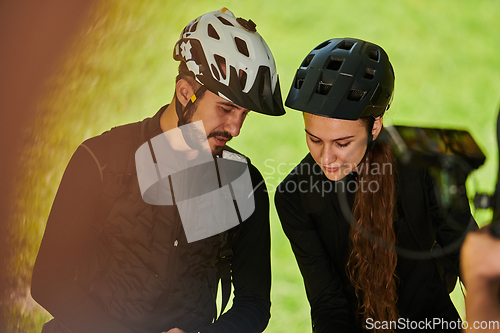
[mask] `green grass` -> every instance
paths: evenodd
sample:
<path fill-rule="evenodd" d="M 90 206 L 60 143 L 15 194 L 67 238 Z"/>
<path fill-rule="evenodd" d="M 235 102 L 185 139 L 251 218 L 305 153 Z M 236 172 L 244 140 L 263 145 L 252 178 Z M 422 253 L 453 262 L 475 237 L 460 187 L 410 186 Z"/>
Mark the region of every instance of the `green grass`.
<path fill-rule="evenodd" d="M 468 129 L 487 155 L 487 163 L 474 174 L 468 184 L 475 191 L 492 191 L 495 183 L 497 162 L 495 127 L 500 87 L 500 24 L 496 16 L 500 9 L 500 2 L 493 0 L 471 0 L 331 1 L 191 1 L 187 7 L 185 2 L 114 0 L 95 8 L 95 15 L 75 41 L 59 71 L 47 84 L 47 95 L 39 104 L 37 117 L 25 128 L 29 143 L 23 151 L 22 172 L 18 176 L 23 185 L 17 194 L 17 212 L 11 230 L 12 246 L 15 250 L 10 269 L 14 285 L 24 288 L 29 284 L 31 272 L 53 198 L 65 166 L 79 143 L 114 126 L 143 119 L 171 100 L 177 63 L 172 60 L 172 48 L 184 25 L 199 15 L 226 6 L 238 16 L 252 19 L 274 53 L 285 98 L 297 66 L 311 49 L 326 39 L 338 37 L 352 37 L 365 39 L 383 46 L 389 55 L 396 72 L 396 90 L 394 102 L 385 119 L 386 123 Z M 265 177 L 271 193 L 288 172 L 307 152 L 300 113 L 290 110 L 284 117 L 275 118 L 252 113 L 232 146 L 249 156 Z M 271 210 L 273 275 L 272 316 L 267 332 L 302 332 L 310 330 L 309 310 L 301 277 L 273 206 Z M 40 332 L 42 322 L 50 316 L 38 308 L 13 304 L 9 311 L 11 330 L 17 332 Z M 490 214 L 477 212 L 475 216 L 482 225 L 490 218 Z M 457 292 L 453 298 L 464 313 Z"/>

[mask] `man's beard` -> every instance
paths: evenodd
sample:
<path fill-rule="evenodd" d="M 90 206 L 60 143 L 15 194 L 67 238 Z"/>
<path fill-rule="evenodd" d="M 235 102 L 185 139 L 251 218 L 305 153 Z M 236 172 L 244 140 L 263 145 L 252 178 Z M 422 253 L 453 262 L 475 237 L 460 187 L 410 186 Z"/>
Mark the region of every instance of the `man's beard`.
<path fill-rule="evenodd" d="M 209 139 L 217 136 L 229 139 L 226 142 L 230 141 L 232 139 L 232 135 L 226 131 L 212 131 L 207 138 L 205 132 L 201 133 L 200 131 L 188 130 L 183 130 L 183 134 L 186 142 L 191 148 L 199 151 L 204 149 L 203 143 Z M 185 124 L 192 123 L 192 120 L 196 112 L 198 107 L 198 103 L 194 103 L 186 112 L 183 117 L 184 122 Z M 216 146 L 211 152 L 214 157 L 220 155 L 223 149 L 223 146 Z"/>
<path fill-rule="evenodd" d="M 208 136 L 208 140 L 209 139 L 212 137 L 217 137 L 215 136 L 223 137 L 228 139 L 226 142 L 230 141 L 232 139 L 232 135 L 226 131 L 213 131 L 215 132 L 211 132 Z M 220 155 L 220 154 L 222 151 L 224 146 L 215 146 L 214 150 L 212 150 L 212 154 L 214 157 Z"/>

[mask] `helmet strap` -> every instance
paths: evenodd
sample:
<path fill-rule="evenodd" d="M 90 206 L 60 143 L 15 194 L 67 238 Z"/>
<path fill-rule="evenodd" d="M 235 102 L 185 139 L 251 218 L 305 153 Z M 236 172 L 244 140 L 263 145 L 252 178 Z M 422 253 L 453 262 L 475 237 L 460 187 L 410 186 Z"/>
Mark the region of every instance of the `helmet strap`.
<path fill-rule="evenodd" d="M 367 147 L 363 156 L 360 162 L 356 165 L 356 169 L 362 164 L 366 157 L 367 153 L 371 151 L 373 149 L 374 143 L 372 131 L 373 127 L 373 125 L 372 124 L 372 129 L 369 130 L 367 141 Z"/>
<path fill-rule="evenodd" d="M 374 143 L 372 131 L 370 131 L 368 135 L 367 144 L 367 149 L 365 153 L 365 155 L 373 149 Z"/>
<path fill-rule="evenodd" d="M 185 116 L 186 113 L 193 105 L 198 99 L 207 89 L 203 84 L 191 97 L 190 99 L 184 108 L 183 107 L 177 96 L 177 94 L 175 94 L 176 111 L 178 118 L 178 122 L 177 126 L 179 127 L 186 124 L 187 122 L 184 116 Z"/>

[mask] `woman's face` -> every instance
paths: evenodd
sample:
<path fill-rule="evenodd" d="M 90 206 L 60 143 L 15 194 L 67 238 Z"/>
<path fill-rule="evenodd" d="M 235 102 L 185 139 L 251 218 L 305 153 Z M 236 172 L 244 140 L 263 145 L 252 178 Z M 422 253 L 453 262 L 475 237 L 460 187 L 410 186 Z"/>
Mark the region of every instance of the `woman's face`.
<path fill-rule="evenodd" d="M 366 126 L 366 121 L 359 119 L 355 121 L 316 116 L 308 113 L 304 113 L 304 118 L 307 144 L 312 156 L 317 164 L 320 166 L 327 178 L 333 181 L 337 181 L 342 179 L 351 172 L 356 170 L 357 165 L 361 162 L 366 150 L 368 136 Z M 373 138 L 376 139 L 381 130 L 382 122 L 382 117 L 375 121 L 372 131 Z"/>

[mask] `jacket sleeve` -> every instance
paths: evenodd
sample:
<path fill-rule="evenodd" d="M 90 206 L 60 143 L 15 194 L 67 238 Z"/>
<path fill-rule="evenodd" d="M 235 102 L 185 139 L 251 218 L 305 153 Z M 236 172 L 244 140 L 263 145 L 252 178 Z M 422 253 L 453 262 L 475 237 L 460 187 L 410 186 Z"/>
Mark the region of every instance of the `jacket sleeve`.
<path fill-rule="evenodd" d="M 94 159 L 86 148 L 79 146 L 69 163 L 64 174 L 53 204 L 33 271 L 31 290 L 33 298 L 56 318 L 59 322 L 73 333 L 82 332 L 89 333 L 132 332 L 131 330 L 108 315 L 79 287 L 75 281 L 77 263 L 85 248 L 86 243 L 92 235 L 92 226 L 94 222 L 94 217 L 101 191 L 101 177 L 99 168 Z"/>
<path fill-rule="evenodd" d="M 314 223 L 304 211 L 298 191 L 290 192 L 286 191 L 286 183 L 282 183 L 275 194 L 275 202 L 278 214 L 284 231 L 290 242 L 305 284 L 306 292 L 311 308 L 313 331 L 317 333 L 326 332 L 351 332 L 353 323 L 349 322 L 348 303 L 343 291 L 340 277 L 333 266 L 331 259 L 326 252 Z"/>
<path fill-rule="evenodd" d="M 250 174 L 254 188 L 255 209 L 252 215 L 239 226 L 232 248 L 233 256 L 231 263 L 232 281 L 234 288 L 234 297 L 232 307 L 215 322 L 200 329 L 200 333 L 245 333 L 262 332 L 267 326 L 270 316 L 270 292 L 271 282 L 270 249 L 269 200 L 264 181 L 258 170 L 249 163 Z"/>
<path fill-rule="evenodd" d="M 436 234 L 436 240 L 439 247 L 438 251 L 442 251 L 445 256 L 437 259 L 446 270 L 455 275 L 459 275 L 459 258 L 460 250 L 466 234 L 469 231 L 478 229 L 477 224 L 471 213 L 468 198 L 466 192 L 456 194 L 455 199 L 455 204 L 450 207 L 443 207 L 436 195 L 436 186 L 434 180 L 427 170 L 422 170 L 422 176 L 429 199 L 429 208 Z"/>

